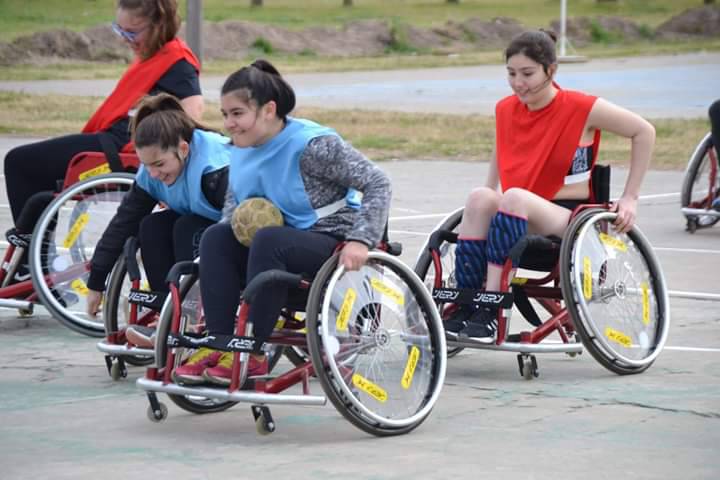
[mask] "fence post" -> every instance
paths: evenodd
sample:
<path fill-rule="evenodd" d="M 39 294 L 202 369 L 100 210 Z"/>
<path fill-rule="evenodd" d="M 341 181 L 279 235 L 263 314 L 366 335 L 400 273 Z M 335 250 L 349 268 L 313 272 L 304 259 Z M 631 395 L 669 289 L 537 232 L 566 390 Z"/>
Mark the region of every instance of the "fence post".
<path fill-rule="evenodd" d="M 188 45 L 202 64 L 203 51 L 202 38 L 202 22 L 203 18 L 202 11 L 202 0 L 187 0 L 186 36 Z"/>

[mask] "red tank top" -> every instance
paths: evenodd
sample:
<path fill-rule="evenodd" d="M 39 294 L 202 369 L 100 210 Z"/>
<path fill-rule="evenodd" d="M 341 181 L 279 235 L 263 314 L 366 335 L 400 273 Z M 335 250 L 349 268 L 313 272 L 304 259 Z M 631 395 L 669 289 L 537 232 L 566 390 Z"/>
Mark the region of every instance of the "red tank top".
<path fill-rule="evenodd" d="M 562 90 L 556 85 L 559 90 L 550 104 L 539 110 L 531 111 L 514 95 L 504 98 L 496 106 L 496 158 L 501 185 L 503 192 L 514 187 L 524 189 L 551 200 L 561 188 L 582 135 L 588 116 L 597 97 L 578 92 Z"/>
<path fill-rule="evenodd" d="M 154 56 L 144 60 L 137 58 L 130 64 L 113 91 L 101 105 L 89 120 L 83 129 L 82 133 L 96 133 L 106 130 L 114 123 L 120 119 L 126 117 L 131 108 L 145 95 L 146 95 L 157 82 L 178 60 L 185 59 L 199 71 L 200 63 L 187 45 L 178 37 L 166 43 Z M 127 151 L 129 143 L 122 151 Z"/>

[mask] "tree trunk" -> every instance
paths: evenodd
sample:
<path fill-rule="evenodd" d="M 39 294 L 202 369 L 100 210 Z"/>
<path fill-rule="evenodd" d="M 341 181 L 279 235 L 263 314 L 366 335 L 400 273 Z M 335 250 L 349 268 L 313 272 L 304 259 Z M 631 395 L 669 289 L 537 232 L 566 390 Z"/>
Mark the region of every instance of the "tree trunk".
<path fill-rule="evenodd" d="M 353 0 L 343 0 L 343 6 L 350 7 L 354 6 L 353 5 Z"/>
<path fill-rule="evenodd" d="M 253 7 L 257 7 L 255 6 L 261 7 L 263 4 L 263 0 L 251 0 L 251 6 Z"/>

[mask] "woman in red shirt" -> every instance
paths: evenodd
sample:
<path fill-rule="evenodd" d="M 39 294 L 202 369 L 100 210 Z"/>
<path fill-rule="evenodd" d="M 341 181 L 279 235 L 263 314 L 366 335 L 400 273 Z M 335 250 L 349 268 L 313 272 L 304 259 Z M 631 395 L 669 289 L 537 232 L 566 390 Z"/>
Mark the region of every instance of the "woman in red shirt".
<path fill-rule="evenodd" d="M 180 25 L 176 0 L 118 0 L 113 30 L 125 40 L 136 56 L 110 95 L 88 121 L 81 133 L 63 136 L 14 148 L 6 156 L 4 166 L 7 194 L 15 227 L 6 233 L 8 240 L 20 247 L 26 247 L 31 233 L 38 218 L 51 199 L 58 181 L 64 178 L 69 162 L 77 153 L 89 151 L 111 153 L 121 151 L 132 151 L 129 129 L 129 120 L 135 105 L 143 96 L 163 92 L 171 94 L 179 99 L 184 108 L 194 119 L 199 120 L 204 109 L 199 82 L 199 61 L 182 40 L 176 37 Z M 21 281 L 30 277 L 24 260 L 15 275 L 14 281 Z"/>
<path fill-rule="evenodd" d="M 527 31 L 515 37 L 505 51 L 508 80 L 514 94 L 501 100 L 496 107 L 496 144 L 490 163 L 486 185 L 472 191 L 467 199 L 456 250 L 456 277 L 459 288 L 498 290 L 503 266 L 512 246 L 527 233 L 562 236 L 568 224 L 572 210 L 578 204 L 586 202 L 590 195 L 590 175 L 597 153 L 601 130 L 606 130 L 629 139 L 631 143 L 630 169 L 623 193 L 610 209 L 618 214 L 614 226 L 618 232 L 628 232 L 635 222 L 640 185 L 650 162 L 655 139 L 655 130 L 651 124 L 636 114 L 602 99 L 579 92 L 565 90 L 553 81 L 558 67 L 555 52 L 555 35 L 550 31 Z M 485 343 L 493 343 L 496 331 L 496 310 L 463 306 L 445 324 L 447 338 L 455 339 L 461 336 Z"/>

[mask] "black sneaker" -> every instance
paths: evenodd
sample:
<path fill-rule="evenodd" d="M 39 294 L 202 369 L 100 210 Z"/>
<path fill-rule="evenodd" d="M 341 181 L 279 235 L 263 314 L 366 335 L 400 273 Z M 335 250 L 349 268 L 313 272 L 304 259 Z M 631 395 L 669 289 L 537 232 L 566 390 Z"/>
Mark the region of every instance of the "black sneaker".
<path fill-rule="evenodd" d="M 497 310 L 493 310 L 485 308 L 481 308 L 474 312 L 471 316 L 466 327 L 459 332 L 459 337 L 466 337 L 470 340 L 480 343 L 487 344 L 494 343 L 497 330 Z"/>
<path fill-rule="evenodd" d="M 444 325 L 446 338 L 454 340 L 458 338 L 458 334 L 467 326 L 469 319 L 473 313 L 472 309 L 466 306 L 461 306 L 456 310 L 455 310 L 443 324 Z"/>
<path fill-rule="evenodd" d="M 17 267 L 15 272 L 10 282 L 11 284 L 23 282 L 31 279 L 31 275 L 28 264 L 19 264 Z"/>

